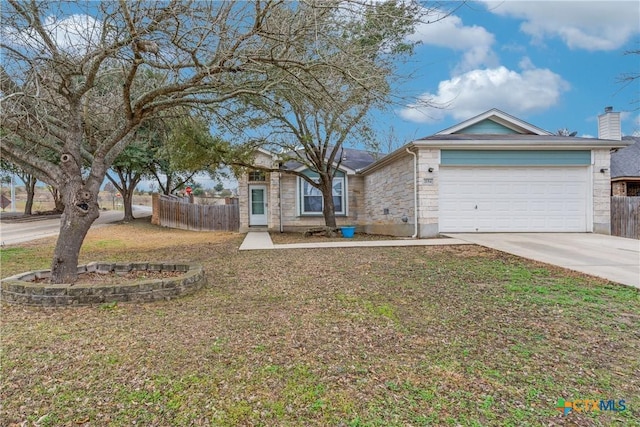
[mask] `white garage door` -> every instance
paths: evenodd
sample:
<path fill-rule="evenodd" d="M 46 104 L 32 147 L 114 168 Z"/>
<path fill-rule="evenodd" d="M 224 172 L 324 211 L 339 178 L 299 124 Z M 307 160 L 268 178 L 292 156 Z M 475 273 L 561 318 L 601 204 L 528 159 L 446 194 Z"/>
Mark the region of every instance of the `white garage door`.
<path fill-rule="evenodd" d="M 439 174 L 439 228 L 442 232 L 587 232 L 587 216 L 589 187 L 588 168 L 583 166 L 566 167 L 455 167 L 441 166 Z"/>

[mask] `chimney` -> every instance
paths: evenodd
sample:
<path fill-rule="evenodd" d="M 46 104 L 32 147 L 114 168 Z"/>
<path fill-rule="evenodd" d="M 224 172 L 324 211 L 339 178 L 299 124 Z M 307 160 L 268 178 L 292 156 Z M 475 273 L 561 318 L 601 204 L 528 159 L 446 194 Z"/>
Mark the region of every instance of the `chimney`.
<path fill-rule="evenodd" d="M 614 112 L 613 107 L 609 106 L 605 108 L 604 113 L 598 116 L 598 139 L 618 140 L 622 139 L 620 115 L 620 112 Z"/>

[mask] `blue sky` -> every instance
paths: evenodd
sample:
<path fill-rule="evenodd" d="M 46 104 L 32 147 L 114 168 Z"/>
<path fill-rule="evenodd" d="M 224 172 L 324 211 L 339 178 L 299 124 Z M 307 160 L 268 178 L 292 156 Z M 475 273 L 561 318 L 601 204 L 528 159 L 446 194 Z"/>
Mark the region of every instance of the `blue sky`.
<path fill-rule="evenodd" d="M 578 132 L 578 136 L 597 136 L 597 117 L 607 105 L 622 113 L 622 130 L 625 135 L 640 134 L 640 79 L 627 86 L 617 82 L 623 74 L 640 73 L 640 55 L 625 55 L 626 51 L 640 49 L 640 0 L 613 1 L 517 0 L 490 1 L 486 0 L 471 0 L 464 3 L 458 1 L 440 2 L 441 8 L 432 12 L 428 19 L 433 21 L 444 13 L 453 11 L 449 16 L 434 23 L 421 25 L 410 39 L 419 43 L 412 58 L 400 67 L 401 73 L 412 76 L 394 91 L 403 101 L 394 105 L 390 112 L 374 114 L 379 138 L 384 141 L 392 140 L 390 148 L 396 148 L 414 139 L 431 135 L 492 108 L 497 108 L 551 132 L 564 128 Z M 440 108 L 420 106 L 415 99 L 422 99 Z M 214 181 L 202 179 L 206 187 L 215 185 Z M 233 187 L 233 183 L 224 180 L 225 185 Z M 429 7 L 435 2 L 424 2 Z"/>
<path fill-rule="evenodd" d="M 640 79 L 625 87 L 617 81 L 624 73 L 640 73 L 640 55 L 624 55 L 625 51 L 640 49 L 640 1 L 499 1 L 443 2 L 443 10 L 455 10 L 451 15 L 435 23 L 420 25 L 412 40 L 420 42 L 413 57 L 399 69 L 413 77 L 396 89 L 398 94 L 409 97 L 417 97 L 436 104 L 442 108 L 425 108 L 410 102 L 395 106 L 392 113 L 375 116 L 383 135 L 391 129 L 398 145 L 432 134 L 492 108 L 497 108 L 551 132 L 564 128 L 578 132 L 578 136 L 597 136 L 597 117 L 607 105 L 622 113 L 622 129 L 625 136 L 640 132 Z"/>

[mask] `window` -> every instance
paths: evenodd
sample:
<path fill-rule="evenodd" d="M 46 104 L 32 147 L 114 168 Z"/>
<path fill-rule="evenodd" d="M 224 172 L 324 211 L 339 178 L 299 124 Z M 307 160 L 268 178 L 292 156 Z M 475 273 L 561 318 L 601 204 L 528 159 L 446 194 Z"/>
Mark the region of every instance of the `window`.
<path fill-rule="evenodd" d="M 323 200 L 321 191 L 302 178 L 298 178 L 298 182 L 300 191 L 300 215 L 318 215 L 322 214 L 323 204 Z M 342 215 L 346 214 L 345 189 L 345 182 L 343 177 L 334 177 L 333 182 L 333 197 L 335 212 L 338 215 Z M 317 179 L 314 180 L 318 183 Z"/>
<path fill-rule="evenodd" d="M 250 171 L 248 174 L 248 180 L 251 181 L 255 181 L 262 182 L 266 181 L 266 177 L 264 172 L 262 171 Z"/>

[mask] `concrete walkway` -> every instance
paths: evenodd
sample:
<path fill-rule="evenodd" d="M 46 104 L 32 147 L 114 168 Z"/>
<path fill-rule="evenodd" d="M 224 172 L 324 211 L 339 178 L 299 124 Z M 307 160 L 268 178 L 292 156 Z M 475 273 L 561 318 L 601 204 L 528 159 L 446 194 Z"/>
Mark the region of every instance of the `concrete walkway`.
<path fill-rule="evenodd" d="M 618 283 L 640 288 L 640 240 L 591 233 L 456 233 L 448 236 L 522 257 L 554 265 L 599 277 Z"/>
<path fill-rule="evenodd" d="M 272 242 L 270 235 L 267 231 L 249 231 L 239 249 L 240 250 L 257 250 L 274 249 L 274 245 Z"/>
<path fill-rule="evenodd" d="M 454 238 L 422 239 L 400 239 L 388 240 L 366 241 L 360 241 L 348 239 L 343 239 L 339 241 L 284 244 L 273 244 L 269 233 L 265 231 L 249 231 L 239 249 L 240 250 L 259 250 L 282 249 L 306 249 L 329 248 L 360 247 L 391 247 L 414 246 L 453 245 L 459 245 L 472 244 L 462 240 Z"/>

